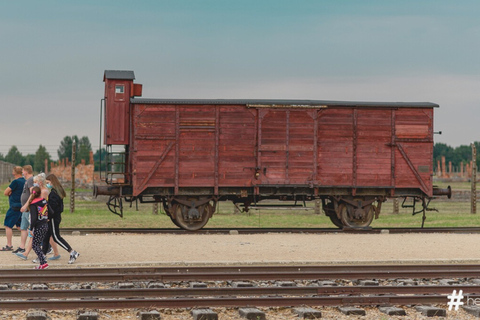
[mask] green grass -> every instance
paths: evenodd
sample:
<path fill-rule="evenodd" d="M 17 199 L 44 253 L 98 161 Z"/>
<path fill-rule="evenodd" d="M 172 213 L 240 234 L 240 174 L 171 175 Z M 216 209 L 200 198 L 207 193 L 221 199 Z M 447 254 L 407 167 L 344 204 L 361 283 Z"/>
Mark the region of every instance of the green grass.
<path fill-rule="evenodd" d="M 440 188 L 446 188 L 451 185 L 452 190 L 471 190 L 471 182 L 465 181 L 453 181 L 455 182 L 449 181 L 445 181 L 439 180 L 434 182 L 434 185 L 438 186 Z M 477 189 L 479 189 L 480 187 L 480 183 L 479 185 L 477 181 Z"/>
<path fill-rule="evenodd" d="M 75 211 L 70 213 L 70 190 L 66 190 L 67 196 L 64 201 L 65 210 L 62 216 L 62 226 L 71 228 L 75 227 L 84 228 L 169 228 L 175 227 L 169 218 L 159 206 L 159 214 L 153 214 L 152 204 L 138 204 L 139 210 L 135 208 L 135 202 L 131 208 L 128 203 L 124 203 L 124 215 L 123 219 L 111 213 L 107 208 L 105 201 L 94 200 L 90 190 L 76 190 L 83 195 L 75 197 Z M 252 210 L 248 213 L 242 213 L 234 214 L 234 206 L 229 202 L 221 202 L 216 212 L 205 227 L 210 228 L 239 228 L 256 227 L 285 228 L 289 227 L 308 228 L 329 228 L 333 226 L 329 218 L 322 214 L 315 214 L 313 209 L 314 203 L 306 203 L 312 210 Z M 460 202 L 440 198 L 432 201 L 430 207 L 438 208 L 439 212 L 427 212 L 427 219 L 424 227 L 480 227 L 480 207 L 477 214 L 470 214 L 470 201 Z M 382 212 L 378 220 L 373 220 L 372 227 L 376 228 L 397 227 L 420 227 L 422 222 L 422 213 L 412 216 L 412 209 L 401 208 L 399 214 L 393 214 L 393 201 L 389 200 L 382 205 Z M 0 195 L 0 218 L 3 222 L 8 207 L 8 198 Z M 467 189 L 468 182 L 452 182 L 440 187 L 451 185 L 453 190 Z M 5 184 L 0 186 L 3 190 L 9 185 Z"/>

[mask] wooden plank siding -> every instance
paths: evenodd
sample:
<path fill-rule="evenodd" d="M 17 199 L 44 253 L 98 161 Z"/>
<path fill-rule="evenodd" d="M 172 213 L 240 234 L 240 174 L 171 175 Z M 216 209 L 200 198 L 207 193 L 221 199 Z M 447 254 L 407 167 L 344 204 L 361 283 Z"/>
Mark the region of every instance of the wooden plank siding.
<path fill-rule="evenodd" d="M 353 109 L 332 109 L 320 110 L 318 128 L 318 175 L 317 179 L 320 185 L 327 186 L 353 186 L 353 180 Z"/>
<path fill-rule="evenodd" d="M 429 196 L 433 196 L 433 182 L 431 174 L 433 171 L 432 165 L 433 153 L 433 109 L 423 109 L 405 108 L 396 112 L 395 122 L 396 132 L 396 142 L 397 146 L 395 156 L 398 160 L 395 167 L 396 188 L 420 188 Z"/>
<path fill-rule="evenodd" d="M 247 187 L 271 185 L 306 185 L 321 187 L 344 187 L 421 188 L 427 195 L 432 195 L 431 165 L 433 149 L 433 108 L 375 108 L 331 107 L 324 109 L 248 108 L 244 105 L 175 105 L 133 104 L 131 124 L 132 128 L 130 160 L 132 168 L 134 195 L 138 195 L 148 187 L 172 187 L 176 189 L 184 187 L 213 187 L 216 192 L 223 187 Z"/>
<path fill-rule="evenodd" d="M 218 160 L 219 184 L 220 187 L 250 187 L 254 178 L 256 165 L 255 160 L 256 130 L 255 124 L 256 118 L 254 110 L 250 110 L 242 106 L 232 107 L 225 106 L 220 107 L 219 114 L 220 135 L 219 140 L 219 162 Z"/>
<path fill-rule="evenodd" d="M 175 106 L 166 106 L 134 105 L 132 119 L 133 125 L 130 155 L 131 162 L 134 169 L 132 173 L 132 184 L 134 188 L 134 194 L 138 194 L 148 186 L 173 186 L 175 182 L 175 146 L 176 142 L 175 125 Z"/>
<path fill-rule="evenodd" d="M 391 115 L 391 110 L 373 109 L 364 109 L 358 110 L 357 125 L 357 175 L 356 186 L 369 187 L 382 187 L 391 186 L 391 146 L 388 146 L 391 141 L 392 130 Z"/>

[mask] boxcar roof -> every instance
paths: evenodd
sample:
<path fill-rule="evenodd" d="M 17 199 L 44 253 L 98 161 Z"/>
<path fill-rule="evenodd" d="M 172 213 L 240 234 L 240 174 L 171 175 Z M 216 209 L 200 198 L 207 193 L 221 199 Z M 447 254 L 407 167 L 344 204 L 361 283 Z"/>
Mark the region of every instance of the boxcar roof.
<path fill-rule="evenodd" d="M 169 105 L 173 104 L 192 105 L 245 105 L 253 107 L 300 107 L 316 107 L 318 108 L 331 106 L 340 107 L 357 107 L 380 108 L 384 107 L 389 108 L 400 108 L 404 107 L 415 108 L 428 108 L 439 107 L 439 105 L 431 102 L 375 102 L 353 101 L 341 101 L 319 100 L 291 100 L 275 99 L 271 100 L 267 99 L 160 99 L 138 98 L 131 98 L 131 103 L 136 104 L 158 104 Z"/>
<path fill-rule="evenodd" d="M 133 71 L 117 70 L 105 70 L 104 75 L 104 82 L 106 78 L 107 79 L 111 79 L 126 80 L 134 80 L 135 78 L 134 73 Z"/>

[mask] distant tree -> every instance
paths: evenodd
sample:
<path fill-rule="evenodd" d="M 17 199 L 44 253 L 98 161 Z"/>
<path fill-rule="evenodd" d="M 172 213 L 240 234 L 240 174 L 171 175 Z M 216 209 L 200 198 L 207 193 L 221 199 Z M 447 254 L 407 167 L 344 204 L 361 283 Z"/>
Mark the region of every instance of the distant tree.
<path fill-rule="evenodd" d="M 95 167 L 95 171 L 105 171 L 106 165 L 106 160 L 105 162 L 106 156 L 106 150 L 105 148 L 101 148 L 96 151 L 93 156 L 94 160 Z"/>
<path fill-rule="evenodd" d="M 72 156 L 72 151 L 73 141 L 78 142 L 78 138 L 76 135 L 72 137 L 70 136 L 65 136 L 61 142 L 57 152 L 59 160 L 66 159 L 70 160 L 71 162 Z"/>
<path fill-rule="evenodd" d="M 460 146 L 455 148 L 452 156 L 449 160 L 456 165 L 458 165 L 462 162 L 465 163 L 470 162 L 470 161 L 472 157 L 472 150 L 470 145 L 462 145 Z"/>
<path fill-rule="evenodd" d="M 40 172 L 44 172 L 45 170 L 45 159 L 47 159 L 47 166 L 49 166 L 51 161 L 51 159 L 50 155 L 47 151 L 45 146 L 40 145 L 35 154 L 34 159 L 34 163 L 33 167 L 35 171 Z"/>
<path fill-rule="evenodd" d="M 0 154 L 0 161 L 4 161 L 5 159 L 3 154 L 1 152 Z"/>
<path fill-rule="evenodd" d="M 35 156 L 34 154 L 27 154 L 25 157 L 25 161 L 23 165 L 31 165 L 33 169 L 34 168 Z"/>
<path fill-rule="evenodd" d="M 5 161 L 16 165 L 23 166 L 25 161 L 25 158 L 20 152 L 16 146 L 12 146 L 5 157 Z"/>
<path fill-rule="evenodd" d="M 449 146 L 444 143 L 437 143 L 434 145 L 433 156 L 435 161 L 440 160 L 441 162 L 441 157 L 443 156 L 447 157 L 447 156 L 451 157 L 453 153 L 453 148 Z"/>
<path fill-rule="evenodd" d="M 450 161 L 453 166 L 459 167 L 463 162 L 464 164 L 469 163 L 472 159 L 472 150 L 471 145 L 461 145 L 455 148 L 453 148 L 443 143 L 436 143 L 434 146 L 433 156 L 434 160 L 434 165 L 436 168 L 438 161 L 442 161 L 442 156 L 444 156 L 447 166 Z M 480 151 L 479 153 L 480 142 L 474 142 L 477 149 L 477 164 L 480 163 Z"/>
<path fill-rule="evenodd" d="M 77 144 L 76 163 L 77 164 L 81 162 L 81 160 L 85 160 L 86 165 L 87 164 L 89 163 L 90 155 L 90 151 L 92 151 L 91 143 L 90 142 L 88 137 L 84 136 L 79 140 Z"/>
<path fill-rule="evenodd" d="M 73 141 L 76 145 L 76 150 L 75 165 L 81 163 L 81 160 L 85 160 L 85 164 L 89 162 L 91 148 L 91 144 L 88 137 L 86 135 L 80 139 L 75 134 L 73 137 L 67 136 L 62 140 L 59 147 L 57 151 L 58 157 L 60 160 L 67 159 L 71 162 L 72 158 L 72 151 Z"/>

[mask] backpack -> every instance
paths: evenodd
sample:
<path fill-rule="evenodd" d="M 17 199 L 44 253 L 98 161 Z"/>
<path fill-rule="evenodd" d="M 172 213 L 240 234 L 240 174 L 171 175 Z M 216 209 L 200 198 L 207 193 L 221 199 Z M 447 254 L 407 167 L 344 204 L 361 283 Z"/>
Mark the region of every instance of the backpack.
<path fill-rule="evenodd" d="M 38 205 L 37 206 L 38 216 L 38 220 L 44 220 L 49 218 L 49 210 L 47 202 L 44 200 L 43 199 L 44 204 L 46 204 L 42 206 Z"/>

